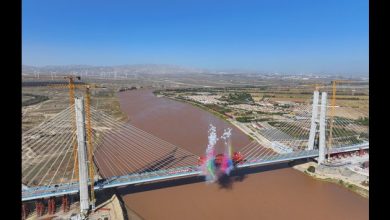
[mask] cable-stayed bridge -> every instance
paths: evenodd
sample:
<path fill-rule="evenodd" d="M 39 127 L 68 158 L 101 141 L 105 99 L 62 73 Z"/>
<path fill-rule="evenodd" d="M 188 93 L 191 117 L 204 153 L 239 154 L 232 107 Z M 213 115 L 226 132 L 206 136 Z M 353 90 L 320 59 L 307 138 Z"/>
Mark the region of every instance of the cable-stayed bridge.
<path fill-rule="evenodd" d="M 85 112 L 82 99 L 77 99 L 76 103 L 38 126 L 24 133 L 22 137 L 22 182 L 24 186 L 22 193 L 22 201 L 26 201 L 76 193 L 80 193 L 80 204 L 87 204 L 83 209 L 88 209 L 89 204 L 95 201 L 88 201 L 92 196 L 88 197 L 88 185 L 92 185 L 96 190 L 147 182 L 158 181 L 188 176 L 201 175 L 201 171 L 197 165 L 199 156 L 137 128 L 129 123 L 125 123 L 115 120 L 109 115 L 91 107 Z M 369 148 L 368 135 L 368 127 L 361 125 L 349 117 L 335 117 L 333 121 L 333 130 L 331 131 L 328 125 L 330 121 L 326 93 L 322 94 L 321 104 L 319 100 L 319 93 L 315 92 L 312 101 L 308 104 L 299 106 L 294 109 L 295 115 L 286 119 L 270 122 L 253 123 L 257 128 L 258 135 L 262 136 L 266 141 L 261 143 L 254 141 L 238 150 L 244 155 L 245 161 L 237 165 L 236 169 L 289 161 L 298 159 L 318 157 L 319 162 L 324 162 L 326 152 L 335 153 L 353 151 Z M 326 147 L 327 139 L 332 132 L 332 145 Z"/>

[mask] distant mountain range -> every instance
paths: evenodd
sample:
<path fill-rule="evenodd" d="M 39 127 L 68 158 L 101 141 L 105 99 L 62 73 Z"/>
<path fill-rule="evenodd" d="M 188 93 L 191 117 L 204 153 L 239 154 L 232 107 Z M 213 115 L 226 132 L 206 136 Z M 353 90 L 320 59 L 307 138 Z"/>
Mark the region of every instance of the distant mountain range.
<path fill-rule="evenodd" d="M 276 76 L 285 77 L 292 76 L 307 77 L 311 78 L 315 77 L 346 78 L 350 77 L 355 78 L 368 79 L 368 74 L 364 75 L 346 74 L 342 73 L 338 74 L 327 74 L 303 73 L 299 74 L 277 73 L 268 73 L 256 71 L 233 69 L 229 70 L 212 70 L 184 67 L 176 65 L 154 64 L 137 64 L 133 65 L 103 66 L 81 65 L 58 65 L 36 66 L 22 65 L 22 75 L 33 75 L 37 73 L 45 75 L 54 74 L 73 74 L 94 76 L 111 75 L 109 76 L 118 75 L 123 75 L 127 74 L 132 75 L 138 75 L 151 74 L 155 75 L 162 74 L 216 74 L 220 75 L 229 74 L 240 74 L 256 76 L 262 75 L 263 76 Z"/>
<path fill-rule="evenodd" d="M 68 73 L 72 72 L 79 73 L 117 73 L 124 74 L 122 73 L 137 74 L 175 74 L 198 73 L 205 73 L 209 71 L 198 69 L 193 68 L 189 68 L 173 65 L 147 64 L 137 64 L 135 65 L 106 66 L 75 65 L 57 66 L 50 65 L 48 66 L 34 66 L 22 65 L 22 72 L 25 74 L 32 74 L 35 72 L 39 72 L 40 74 L 63 73 Z"/>

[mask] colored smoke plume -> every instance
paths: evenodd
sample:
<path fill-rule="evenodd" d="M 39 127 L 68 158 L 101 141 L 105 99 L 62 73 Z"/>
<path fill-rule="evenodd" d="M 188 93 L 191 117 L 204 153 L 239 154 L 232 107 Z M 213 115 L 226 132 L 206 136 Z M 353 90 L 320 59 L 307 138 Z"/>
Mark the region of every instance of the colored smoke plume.
<path fill-rule="evenodd" d="M 214 162 L 215 158 L 215 145 L 218 139 L 216 133 L 216 127 L 210 124 L 209 130 L 208 133 L 209 133 L 208 140 L 208 145 L 206 151 L 206 160 L 202 167 L 203 174 L 206 178 L 206 182 L 214 182 L 217 178 L 215 166 Z"/>
<path fill-rule="evenodd" d="M 227 128 L 229 129 L 225 129 L 223 134 L 220 138 L 224 140 L 225 148 L 225 150 L 223 160 L 221 166 L 221 171 L 227 175 L 229 175 L 231 171 L 233 168 L 232 153 L 233 155 L 232 148 L 230 139 L 231 135 L 231 128 Z"/>
<path fill-rule="evenodd" d="M 231 128 L 225 129 L 223 134 L 221 138 L 224 142 L 225 146 L 225 150 L 218 170 L 215 164 L 216 154 L 215 146 L 218 140 L 216 132 L 216 127 L 210 124 L 209 130 L 208 141 L 208 145 L 206 149 L 205 160 L 201 166 L 202 174 L 206 179 L 206 183 L 214 182 L 222 175 L 229 175 L 233 168 L 232 153 L 232 148 L 230 139 L 231 135 Z"/>

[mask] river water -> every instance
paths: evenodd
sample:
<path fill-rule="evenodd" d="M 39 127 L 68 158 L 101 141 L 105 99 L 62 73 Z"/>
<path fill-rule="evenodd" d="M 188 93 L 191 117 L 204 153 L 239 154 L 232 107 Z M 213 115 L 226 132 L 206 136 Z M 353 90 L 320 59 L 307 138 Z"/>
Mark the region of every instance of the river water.
<path fill-rule="evenodd" d="M 207 184 L 198 178 L 193 178 L 161 183 L 123 187 L 118 190 L 127 206 L 145 219 L 248 219 L 315 219 L 322 220 L 351 219 L 355 220 L 368 219 L 368 200 L 338 185 L 315 180 L 285 165 L 275 165 L 250 170 L 235 177 L 225 179 L 219 184 Z M 154 96 L 151 90 L 139 90 L 122 92 L 118 94 L 122 111 L 128 115 L 131 124 L 173 144 L 198 155 L 203 155 L 207 145 L 207 133 L 209 124 L 213 124 L 217 129 L 218 136 L 222 135 L 222 130 L 228 127 L 232 128 L 232 142 L 234 149 L 238 150 L 251 142 L 247 136 L 233 126 L 211 114 L 192 105 Z M 222 149 L 222 145 L 217 145 L 217 148 Z"/>

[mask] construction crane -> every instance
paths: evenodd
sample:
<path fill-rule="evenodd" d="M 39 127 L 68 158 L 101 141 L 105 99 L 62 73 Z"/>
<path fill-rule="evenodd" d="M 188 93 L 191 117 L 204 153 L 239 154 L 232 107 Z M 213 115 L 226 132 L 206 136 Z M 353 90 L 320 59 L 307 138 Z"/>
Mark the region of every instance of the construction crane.
<path fill-rule="evenodd" d="M 74 83 L 75 79 L 81 80 L 81 77 L 79 76 L 69 75 L 70 76 L 65 76 L 64 79 L 68 79 L 68 84 L 61 84 L 53 85 L 49 85 L 49 87 L 58 88 L 68 88 L 69 90 L 69 98 L 70 106 L 73 106 L 75 101 L 74 99 L 75 89 L 75 85 Z M 74 163 L 75 173 L 77 174 L 78 172 L 78 163 L 77 146 L 76 139 L 74 138 L 72 139 L 73 147 L 73 151 Z M 72 116 L 72 118 L 75 120 L 72 120 L 72 128 L 74 132 L 76 130 L 75 117 L 75 112 L 73 108 L 71 108 Z M 76 180 L 78 180 L 78 176 L 79 175 L 75 175 Z"/>
<path fill-rule="evenodd" d="M 332 82 L 331 80 L 332 88 L 332 96 L 331 103 L 330 122 L 329 129 L 328 148 L 328 163 L 330 160 L 330 153 L 332 146 L 333 125 L 335 111 L 336 101 L 336 84 L 338 83 L 353 82 L 355 81 L 345 80 L 333 80 Z"/>
<path fill-rule="evenodd" d="M 94 172 L 93 153 L 92 134 L 91 118 L 90 107 L 90 87 L 88 84 L 86 87 L 86 103 L 85 110 L 86 108 L 87 128 L 87 140 L 88 156 L 90 180 L 91 184 L 90 189 L 90 203 L 92 204 L 92 208 L 94 211 L 95 207 L 95 203 L 94 184 Z"/>
<path fill-rule="evenodd" d="M 75 120 L 72 120 L 72 128 L 74 132 L 76 129 L 75 117 L 75 112 L 73 108 L 71 106 L 73 106 L 75 101 L 74 99 L 75 93 L 75 87 L 76 87 L 74 83 L 75 79 L 81 80 L 81 77 L 79 76 L 69 75 L 70 76 L 65 76 L 64 79 L 68 79 L 68 84 L 61 84 L 53 85 L 49 85 L 49 87 L 56 88 L 68 88 L 69 90 L 69 99 L 72 114 L 72 118 Z M 78 173 L 78 162 L 77 145 L 76 140 L 74 137 L 72 138 L 73 148 L 74 166 L 76 174 Z M 76 175 L 75 174 L 75 179 L 78 180 L 78 175 Z"/>
<path fill-rule="evenodd" d="M 85 88 L 85 92 L 86 100 L 85 104 L 86 114 L 87 141 L 88 155 L 88 163 L 90 178 L 91 185 L 90 190 L 90 202 L 94 210 L 95 205 L 94 180 L 94 169 L 93 156 L 92 133 L 91 117 L 90 108 L 90 88 L 97 88 L 96 84 L 86 85 L 87 84 L 75 85 L 74 82 L 75 79 L 81 80 L 81 76 L 74 76 L 70 75 L 63 78 L 68 79 L 68 84 L 64 84 L 50 85 L 48 86 L 55 88 L 68 88 L 69 92 L 70 106 L 74 105 L 75 88 Z M 73 149 L 75 173 L 78 173 L 78 161 L 77 146 L 75 138 L 73 138 Z M 75 113 L 73 108 L 72 112 L 72 116 L 74 120 L 72 120 L 72 126 L 75 131 L 76 127 L 75 122 Z M 78 175 L 76 175 L 76 180 L 78 180 Z"/>

